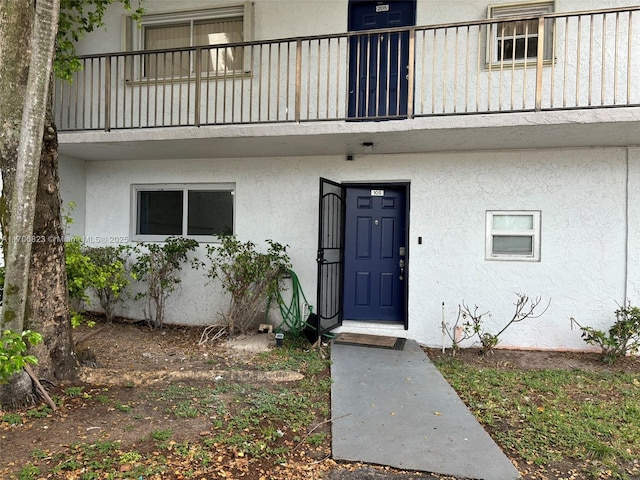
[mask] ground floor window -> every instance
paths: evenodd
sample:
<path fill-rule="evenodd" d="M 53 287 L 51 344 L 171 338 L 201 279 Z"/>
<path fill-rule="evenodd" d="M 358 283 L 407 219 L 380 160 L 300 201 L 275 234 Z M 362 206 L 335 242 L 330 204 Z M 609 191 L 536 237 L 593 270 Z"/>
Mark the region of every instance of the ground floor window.
<path fill-rule="evenodd" d="M 487 211 L 486 216 L 486 260 L 509 260 L 540 261 L 540 243 L 541 211 Z"/>
<path fill-rule="evenodd" d="M 136 240 L 159 241 L 173 235 L 192 237 L 200 241 L 215 241 L 217 236 L 234 234 L 234 202 L 235 186 L 230 184 L 155 184 L 153 185 L 133 185 L 132 190 L 132 238 Z"/>

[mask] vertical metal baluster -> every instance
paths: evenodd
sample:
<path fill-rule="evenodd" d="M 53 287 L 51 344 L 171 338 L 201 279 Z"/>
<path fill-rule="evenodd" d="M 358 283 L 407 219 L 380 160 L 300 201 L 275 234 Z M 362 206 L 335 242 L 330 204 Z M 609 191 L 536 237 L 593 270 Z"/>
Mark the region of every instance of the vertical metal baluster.
<path fill-rule="evenodd" d="M 619 45 L 620 15 L 617 11 L 615 22 L 615 34 L 614 57 L 614 71 L 613 94 L 613 105 L 617 105 L 618 79 L 618 59 Z"/>
<path fill-rule="evenodd" d="M 302 72 L 302 40 L 298 39 L 296 42 L 296 87 L 295 94 L 295 120 L 298 124 L 300 122 L 301 110 L 301 86 L 302 78 L 301 80 Z"/>
<path fill-rule="evenodd" d="M 167 57 L 166 52 L 163 52 L 162 70 L 160 70 L 162 73 L 162 114 L 161 125 L 166 126 L 166 96 L 167 87 L 166 89 L 167 84 L 166 65 L 166 59 Z"/>
<path fill-rule="evenodd" d="M 340 56 L 341 48 L 341 41 L 342 37 L 337 37 L 336 44 L 336 72 L 335 95 L 336 99 L 335 104 L 335 118 L 338 119 L 340 110 L 339 105 L 340 96 L 339 92 L 341 91 L 340 86 L 340 75 L 341 71 L 340 67 L 341 63 L 341 54 Z"/>
<path fill-rule="evenodd" d="M 391 84 L 391 66 L 389 61 L 391 57 L 391 34 L 388 33 L 386 37 L 386 51 L 387 59 L 386 86 L 387 84 L 386 92 L 381 92 L 380 87 L 380 81 L 378 81 L 378 97 L 376 103 L 378 109 L 380 105 L 380 94 L 385 94 L 386 97 L 384 101 L 385 107 L 385 116 L 390 117 Z M 398 33 L 397 52 L 398 65 L 396 69 L 397 81 L 398 82 L 396 92 L 397 90 L 395 110 L 397 116 L 398 115 L 399 109 L 399 96 L 400 91 L 399 87 L 400 77 L 400 61 L 401 57 L 400 53 L 402 46 L 401 44 L 402 40 L 402 36 Z M 383 57 L 382 56 L 381 50 L 379 47 L 378 52 L 379 65 L 380 65 Z"/>
<path fill-rule="evenodd" d="M 95 79 L 94 74 L 94 64 L 96 60 L 95 58 L 91 58 L 89 61 L 90 68 L 89 69 L 90 86 L 89 91 L 89 128 L 93 130 L 94 121 L 93 114 L 94 92 L 94 83 Z M 83 65 L 82 70 L 87 71 L 87 60 L 85 59 L 82 61 Z"/>
<path fill-rule="evenodd" d="M 86 116 L 86 108 L 87 86 L 87 71 L 85 67 L 86 65 L 86 61 L 83 61 L 82 76 L 82 103 L 81 105 L 82 129 L 87 129 Z"/>
<path fill-rule="evenodd" d="M 489 56 L 487 82 L 487 111 L 491 111 L 491 99 L 492 95 L 491 91 L 492 77 L 492 67 L 494 59 L 493 55 L 494 45 L 494 39 L 493 35 L 494 29 L 494 23 L 488 24 L 489 34 L 488 38 L 489 44 Z M 497 30 L 496 33 L 497 36 Z"/>
<path fill-rule="evenodd" d="M 370 82 L 370 78 L 369 71 L 371 64 L 371 34 L 369 34 L 368 37 L 366 57 L 365 62 L 367 70 L 366 72 L 365 91 L 364 101 L 365 105 L 365 117 L 369 115 L 369 100 Z"/>
<path fill-rule="evenodd" d="M 235 63 L 231 71 L 231 87 L 232 91 L 231 96 L 231 123 L 235 123 L 236 88 L 237 74 L 236 76 Z M 232 48 L 233 54 L 231 58 L 236 59 L 237 47 L 233 47 L 225 47 L 225 52 L 227 52 L 229 48 Z"/>
<path fill-rule="evenodd" d="M 211 48 L 209 45 L 206 49 L 206 69 L 205 82 L 206 80 L 205 89 L 205 97 L 204 101 L 205 107 L 205 124 L 209 125 L 210 123 L 209 108 L 210 110 L 210 96 L 211 74 Z"/>
<path fill-rule="evenodd" d="M 443 57 L 442 80 L 442 89 L 441 93 L 442 99 L 442 113 L 446 113 L 446 94 L 447 64 L 448 35 L 448 28 L 444 28 L 443 51 Z"/>
<path fill-rule="evenodd" d="M 501 111 L 503 110 L 502 105 L 503 94 L 504 74 L 504 63 L 505 65 L 504 56 L 505 23 L 499 23 L 500 33 L 500 52 L 498 60 L 499 62 L 499 78 L 498 101 L 498 110 Z M 512 89 L 513 89 L 514 70 L 513 63 L 513 59 L 516 54 L 512 54 L 512 69 L 511 67 Z M 515 36 L 516 32 L 514 26 L 512 39 L 513 45 L 513 49 L 515 52 Z M 498 35 L 497 31 L 495 35 Z M 513 95 L 512 100 L 513 102 Z"/>
<path fill-rule="evenodd" d="M 142 94 L 143 86 L 148 80 L 150 76 L 150 72 L 148 70 L 143 78 L 142 76 L 137 88 L 138 94 L 138 128 L 142 128 Z M 151 58 L 150 54 L 147 58 Z"/>
<path fill-rule="evenodd" d="M 170 52 L 171 61 L 170 70 L 170 80 L 171 84 L 170 95 L 170 121 L 169 125 L 173 127 L 175 123 L 174 118 L 174 112 L 175 84 L 176 80 L 175 73 L 175 52 Z"/>
<path fill-rule="evenodd" d="M 286 68 L 286 79 L 285 102 L 285 120 L 288 121 L 289 119 L 290 89 L 290 75 L 291 53 L 291 43 L 289 40 L 287 43 Z"/>
<path fill-rule="evenodd" d="M 592 104 L 593 74 L 593 58 L 594 54 L 593 50 L 594 42 L 594 17 L 592 14 L 590 17 L 589 46 L 589 56 L 588 95 L 588 105 L 591 106 Z"/>
<path fill-rule="evenodd" d="M 277 90 L 276 95 L 276 120 L 280 122 L 280 95 L 281 73 L 281 44 L 282 43 L 278 42 L 277 55 L 277 87 L 276 85 Z"/>
<path fill-rule="evenodd" d="M 526 102 L 527 82 L 528 53 L 529 28 L 529 23 L 525 21 L 525 38 L 524 53 L 523 76 L 523 93 L 522 108 L 523 110 L 527 108 Z"/>
<path fill-rule="evenodd" d="M 540 17 L 538 21 L 538 37 L 537 54 L 536 77 L 536 83 L 535 106 L 536 111 L 540 111 L 542 104 L 543 69 L 545 42 L 545 21 L 544 17 Z"/>
<path fill-rule="evenodd" d="M 214 110 L 214 124 L 218 124 L 219 105 L 218 100 L 219 102 L 219 95 L 220 83 L 221 75 L 219 69 L 220 62 L 219 61 L 219 51 L 220 53 L 219 47 L 215 47 L 215 77 Z M 224 112 L 221 117 L 224 118 Z M 224 79 L 221 80 L 224 82 Z"/>
<path fill-rule="evenodd" d="M 239 73 L 240 77 L 240 123 L 244 123 L 245 95 L 244 97 L 245 83 L 244 74 L 245 70 L 244 66 L 245 58 L 245 46 L 238 47 L 241 53 L 241 59 L 240 66 L 241 68 Z M 207 83 L 207 102 L 208 100 L 208 82 Z"/>
<path fill-rule="evenodd" d="M 325 120 L 328 120 L 330 117 L 329 107 L 330 99 L 331 69 L 331 36 L 327 40 L 327 56 L 326 79 L 325 106 Z"/>
<path fill-rule="evenodd" d="M 124 69 L 124 57 L 122 56 L 117 56 L 116 59 L 115 87 L 115 93 L 114 112 L 115 116 L 114 123 L 114 127 L 118 129 L 119 121 L 119 110 L 118 106 L 120 103 L 120 80 L 122 79 L 126 82 L 123 68 L 121 73 L 121 63 Z M 123 83 L 123 90 L 126 89 L 126 83 Z"/>
<path fill-rule="evenodd" d="M 431 113 L 434 114 L 436 113 L 436 74 L 435 76 L 436 68 L 436 47 L 438 43 L 438 36 L 437 31 L 434 27 L 433 32 L 433 45 L 431 53 Z"/>
<path fill-rule="evenodd" d="M 478 36 L 477 47 L 476 82 L 475 81 L 476 89 L 475 97 L 476 101 L 476 107 L 475 111 L 476 113 L 480 111 L 480 87 L 481 69 L 482 47 L 481 49 L 482 42 L 483 30 L 482 26 L 478 26 Z M 489 31 L 489 25 L 485 25 L 485 30 Z M 489 62 L 491 61 L 491 57 L 489 57 Z M 488 37 L 489 38 L 489 42 L 492 40 Z M 490 50 L 490 44 L 489 47 Z"/>
<path fill-rule="evenodd" d="M 255 45 L 249 45 L 250 52 L 250 56 L 249 63 L 250 67 L 249 86 L 249 117 L 248 119 L 249 123 L 252 123 L 253 115 L 253 96 L 254 74 L 255 70 L 254 65 L 254 51 Z"/>
<path fill-rule="evenodd" d="M 408 73 L 408 80 L 407 117 L 408 119 L 414 118 L 414 111 L 415 67 L 415 41 L 416 29 L 412 27 L 409 31 L 409 38 Z M 398 95 L 399 100 L 400 95 Z"/>
<path fill-rule="evenodd" d="M 222 106 L 222 123 L 225 124 L 227 123 L 227 90 L 228 68 L 227 63 L 225 58 L 223 67 L 222 78 L 223 82 L 222 87 L 223 87 L 222 98 L 223 105 Z M 221 50 L 226 47 L 218 47 L 218 56 Z"/>
<path fill-rule="evenodd" d="M 606 38 L 606 30 L 607 18 L 606 14 L 602 14 L 602 42 L 601 47 L 602 51 L 601 80 L 601 99 L 600 106 L 605 105 L 605 84 L 606 74 L 605 70 L 606 60 L 606 47 L 607 43 Z M 614 50 L 614 56 L 617 56 L 617 52 Z"/>
<path fill-rule="evenodd" d="M 145 84 L 146 92 L 146 104 L 145 108 L 146 112 L 146 121 L 145 126 L 149 126 L 150 122 L 149 117 L 150 119 L 150 94 L 151 76 L 147 75 Z M 157 64 L 158 54 L 153 54 L 156 61 L 156 66 Z M 156 74 L 155 78 L 157 78 L 157 70 Z M 143 126 L 141 122 L 140 127 Z"/>
<path fill-rule="evenodd" d="M 97 127 L 99 127 L 99 123 L 103 120 L 102 113 L 102 89 L 98 88 L 97 113 L 98 124 Z M 99 87 L 101 83 L 102 77 L 102 60 L 98 58 L 98 86 Z M 109 131 L 109 125 L 105 124 L 104 127 L 105 131 Z M 71 89 L 69 92 L 69 100 L 71 100 Z"/>
<path fill-rule="evenodd" d="M 551 52 L 551 67 L 550 90 L 550 107 L 554 109 L 555 103 L 555 86 L 556 80 L 555 76 L 556 70 L 555 71 L 556 63 L 556 42 L 555 37 L 557 33 L 557 23 L 556 18 L 550 19 L 552 32 L 550 36 L 552 41 Z"/>
<path fill-rule="evenodd" d="M 310 119 L 311 115 L 310 116 L 311 94 L 311 62 L 312 58 L 311 53 L 311 40 L 307 40 L 307 72 L 306 87 L 307 91 L 306 100 L 306 114 L 305 119 Z"/>
<path fill-rule="evenodd" d="M 202 47 L 198 46 L 195 51 L 195 64 L 194 107 L 194 126 L 199 127 L 201 123 L 201 82 L 202 60 Z"/>
<path fill-rule="evenodd" d="M 627 66 L 627 94 L 626 103 L 629 104 L 631 103 L 631 83 L 632 61 L 632 50 L 633 28 L 633 12 L 629 12 L 628 30 L 627 34 L 628 34 Z"/>
<path fill-rule="evenodd" d="M 426 85 L 425 81 L 426 69 L 427 54 L 426 39 L 427 30 L 421 30 L 422 38 L 422 51 L 421 74 L 420 102 L 420 115 L 425 113 L 425 93 Z"/>
<path fill-rule="evenodd" d="M 320 119 L 320 103 L 321 69 L 321 54 L 322 48 L 321 39 L 318 39 L 317 50 L 317 63 L 316 86 L 316 119 Z"/>
<path fill-rule="evenodd" d="M 128 81 L 131 85 L 134 80 L 133 56 L 129 55 L 124 55 L 124 61 L 125 77 L 130 76 Z M 129 89 L 134 87 L 127 87 L 127 79 L 125 78 L 125 84 L 123 88 L 123 94 L 122 117 L 122 127 L 125 128 L 127 127 L 127 93 Z"/>
<path fill-rule="evenodd" d="M 361 67 L 362 47 L 361 42 L 362 36 L 356 36 L 356 79 L 355 90 L 353 94 L 355 98 L 355 107 L 354 116 L 357 117 L 359 116 L 360 108 L 360 76 Z M 351 37 L 348 38 L 351 40 Z"/>
<path fill-rule="evenodd" d="M 516 28 L 514 25 L 513 30 L 512 41 L 511 64 L 511 103 L 510 108 L 515 111 L 515 96 L 516 74 L 515 76 L 516 70 Z M 526 49 L 525 54 L 526 56 Z"/>
<path fill-rule="evenodd" d="M 111 55 L 106 55 L 105 60 L 105 131 L 110 131 L 111 127 L 110 112 L 111 114 Z"/>
<path fill-rule="evenodd" d="M 470 60 L 470 27 L 471 26 L 467 25 L 466 30 L 466 35 L 465 58 L 465 83 L 464 110 L 466 114 L 468 112 L 469 90 L 469 82 Z M 480 48 L 480 45 L 477 47 Z"/>
<path fill-rule="evenodd" d="M 568 33 L 569 31 L 569 19 L 568 15 L 565 19 L 564 48 L 564 54 L 563 71 L 564 75 L 563 82 L 563 107 L 567 107 L 567 99 L 568 77 L 568 59 L 569 37 Z"/>
<path fill-rule="evenodd" d="M 576 60 L 577 64 L 576 69 L 576 93 L 575 106 L 579 106 L 580 90 L 580 75 L 581 67 L 580 69 L 581 57 L 581 45 L 582 29 L 581 24 L 582 16 L 578 16 L 577 19 L 578 34 L 577 41 L 577 51 Z"/>
<path fill-rule="evenodd" d="M 456 26 L 455 31 L 455 37 L 454 60 L 454 75 L 453 82 L 454 86 L 453 97 L 453 113 L 457 113 L 457 96 L 458 74 L 458 66 L 459 44 L 459 28 L 460 27 Z"/>
<path fill-rule="evenodd" d="M 268 57 L 267 70 L 268 77 L 267 86 L 267 121 L 271 120 L 270 112 L 271 110 L 271 100 L 272 90 L 271 92 L 272 74 L 273 71 L 272 66 L 272 45 L 273 44 L 269 43 L 268 48 L 268 54 L 267 59 Z"/>

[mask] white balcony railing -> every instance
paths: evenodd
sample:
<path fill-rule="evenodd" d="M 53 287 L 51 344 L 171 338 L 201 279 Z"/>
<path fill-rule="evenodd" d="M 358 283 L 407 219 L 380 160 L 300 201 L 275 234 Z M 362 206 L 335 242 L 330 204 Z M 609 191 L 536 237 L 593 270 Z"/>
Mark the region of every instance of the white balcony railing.
<path fill-rule="evenodd" d="M 82 70 L 76 73 L 71 82 L 56 81 L 54 96 L 55 121 L 60 130 L 104 130 L 140 128 L 263 123 L 387 119 L 445 115 L 639 106 L 640 102 L 640 7 L 627 8 L 406 28 L 179 49 L 81 56 Z M 517 31 L 512 26 L 516 20 L 521 21 Z"/>

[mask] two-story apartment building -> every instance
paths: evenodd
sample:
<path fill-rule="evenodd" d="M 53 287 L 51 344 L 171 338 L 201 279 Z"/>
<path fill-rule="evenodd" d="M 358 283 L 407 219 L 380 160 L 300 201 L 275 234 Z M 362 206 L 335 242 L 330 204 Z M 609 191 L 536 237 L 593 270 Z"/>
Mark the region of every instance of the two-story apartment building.
<path fill-rule="evenodd" d="M 78 45 L 84 69 L 70 83 L 58 82 L 55 93 L 63 199 L 76 203 L 74 231 L 91 242 L 160 241 L 170 235 L 185 235 L 203 242 L 215 242 L 216 235 L 232 233 L 259 243 L 268 238 L 287 245 L 298 277 L 325 328 L 405 336 L 434 347 L 442 343 L 442 321 L 454 322 L 461 301 L 492 312 L 487 327 L 494 331 L 511 318 L 517 291 L 552 302 L 542 318 L 519 324 L 505 333 L 502 345 L 514 347 L 584 349 L 579 330 L 571 330 L 570 316 L 584 324 L 607 329 L 618 305 L 640 302 L 640 65 L 640 7 L 625 0 L 558 0 L 525 2 L 468 0 L 235 0 L 145 1 L 146 13 L 139 27 L 114 5 L 107 14 L 107 30 L 93 33 Z M 198 271 L 185 271 L 181 291 L 169 299 L 167 322 L 200 325 L 214 321 L 224 298 Z M 142 311 L 132 301 L 121 313 L 139 319 Z"/>

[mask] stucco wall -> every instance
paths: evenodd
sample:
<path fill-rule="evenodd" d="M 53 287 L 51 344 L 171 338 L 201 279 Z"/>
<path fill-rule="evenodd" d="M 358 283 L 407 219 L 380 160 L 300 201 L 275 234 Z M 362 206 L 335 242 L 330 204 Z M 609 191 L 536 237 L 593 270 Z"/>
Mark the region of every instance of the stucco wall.
<path fill-rule="evenodd" d="M 85 208 L 86 186 L 86 172 L 85 161 L 80 159 L 68 158 L 63 157 L 59 160 L 60 192 L 63 203 L 62 205 L 63 211 L 71 217 L 73 223 L 67 224 L 66 231 L 66 235 L 79 236 L 83 236 L 85 231 Z"/>
<path fill-rule="evenodd" d="M 299 36 L 340 33 L 347 31 L 348 0 L 254 0 L 254 40 L 261 40 Z M 417 0 L 416 25 L 428 25 L 484 19 L 487 15 L 487 6 L 505 3 L 518 3 L 511 0 Z M 97 30 L 87 37 L 80 43 L 78 51 L 82 54 L 116 52 L 121 50 L 122 43 L 121 22 L 122 15 L 126 13 L 120 4 L 109 6 L 105 20 L 106 29 Z M 243 0 L 184 0 L 178 4 L 171 0 L 145 0 L 144 5 L 147 14 L 203 9 L 244 4 Z M 569 12 L 637 5 L 631 0 L 556 0 L 556 12 Z"/>
<path fill-rule="evenodd" d="M 493 313 L 487 324 L 497 328 L 511 318 L 516 291 L 543 298 L 543 302 L 552 301 L 548 310 L 540 319 L 516 325 L 504 334 L 503 346 L 585 349 L 578 330 L 571 331 L 569 317 L 574 317 L 584 325 L 606 328 L 612 321 L 615 308 L 624 301 L 625 276 L 627 149 L 597 149 L 509 151 L 399 155 L 364 155 L 349 163 L 342 157 L 306 157 L 157 161 L 94 161 L 86 163 L 86 236 L 91 237 L 130 236 L 131 184 L 172 182 L 179 183 L 223 182 L 236 184 L 236 235 L 259 242 L 269 238 L 289 245 L 293 264 L 309 300 L 315 304 L 318 201 L 318 178 L 322 176 L 338 181 L 411 181 L 411 199 L 409 251 L 409 336 L 434 347 L 441 343 L 442 302 L 447 322 L 455 321 L 458 304 L 462 301 Z M 501 262 L 485 260 L 485 210 L 526 209 L 542 211 L 541 262 Z M 181 289 L 167 302 L 167 322 L 205 324 L 215 317 L 223 300 L 215 287 L 207 286 L 201 272 L 187 271 Z M 630 248 L 629 297 L 638 301 L 640 277 L 633 269 L 640 259 L 638 248 Z M 634 206 L 640 204 L 631 191 L 629 219 L 630 244 L 640 238 L 640 220 Z M 640 179 L 640 150 L 630 149 L 629 173 L 631 186 Z M 136 305 L 125 313 L 135 318 L 143 315 Z"/>

